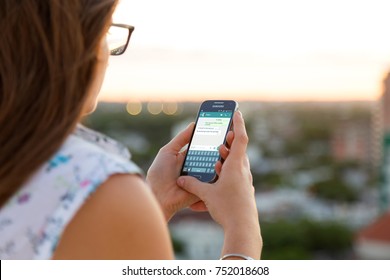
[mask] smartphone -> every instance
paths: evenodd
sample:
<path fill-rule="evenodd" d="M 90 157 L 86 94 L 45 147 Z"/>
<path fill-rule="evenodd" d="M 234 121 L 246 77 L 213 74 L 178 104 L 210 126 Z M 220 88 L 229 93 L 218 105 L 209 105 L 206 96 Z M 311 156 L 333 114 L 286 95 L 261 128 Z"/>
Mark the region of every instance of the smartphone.
<path fill-rule="evenodd" d="M 234 113 L 238 108 L 238 103 L 232 100 L 207 100 L 202 103 L 199 110 L 194 130 L 187 150 L 186 157 L 183 164 L 180 175 L 187 175 L 195 177 L 203 182 L 215 182 L 217 179 L 217 175 L 215 169 L 215 165 L 218 160 L 220 160 L 219 150 L 218 149 L 220 145 L 226 143 L 226 136 L 232 125 L 232 120 Z"/>

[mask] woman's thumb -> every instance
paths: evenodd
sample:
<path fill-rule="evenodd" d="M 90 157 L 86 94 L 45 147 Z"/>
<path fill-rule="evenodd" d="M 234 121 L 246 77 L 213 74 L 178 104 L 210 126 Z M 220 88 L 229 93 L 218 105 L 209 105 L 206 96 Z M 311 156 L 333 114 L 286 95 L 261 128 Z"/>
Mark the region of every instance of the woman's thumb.
<path fill-rule="evenodd" d="M 177 179 L 177 183 L 180 187 L 189 192 L 195 195 L 201 199 L 202 201 L 204 198 L 205 192 L 209 187 L 210 189 L 210 184 L 204 183 L 193 177 L 189 176 L 182 176 Z"/>

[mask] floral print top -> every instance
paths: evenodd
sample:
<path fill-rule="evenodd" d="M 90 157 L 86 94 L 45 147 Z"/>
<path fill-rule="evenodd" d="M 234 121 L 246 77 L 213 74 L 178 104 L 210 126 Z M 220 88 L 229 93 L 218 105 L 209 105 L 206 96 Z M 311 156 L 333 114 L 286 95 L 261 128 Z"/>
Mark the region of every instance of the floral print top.
<path fill-rule="evenodd" d="M 121 173 L 143 174 L 141 169 L 130 160 L 130 154 L 124 146 L 104 135 L 79 125 L 78 125 L 74 133 L 68 137 L 57 153 L 53 155 L 51 159 L 42 165 L 36 173 L 22 187 L 0 210 L 0 259 L 50 259 L 65 228 L 89 196 L 111 175 Z"/>

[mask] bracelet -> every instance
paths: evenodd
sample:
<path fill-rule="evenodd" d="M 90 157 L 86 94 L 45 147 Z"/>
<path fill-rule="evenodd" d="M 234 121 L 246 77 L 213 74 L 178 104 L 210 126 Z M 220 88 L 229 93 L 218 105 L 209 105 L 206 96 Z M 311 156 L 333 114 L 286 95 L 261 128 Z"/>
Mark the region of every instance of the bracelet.
<path fill-rule="evenodd" d="M 248 256 L 241 254 L 231 253 L 233 254 L 227 254 L 220 258 L 220 260 L 224 260 L 229 257 L 238 257 L 243 259 L 244 260 L 256 260 Z"/>

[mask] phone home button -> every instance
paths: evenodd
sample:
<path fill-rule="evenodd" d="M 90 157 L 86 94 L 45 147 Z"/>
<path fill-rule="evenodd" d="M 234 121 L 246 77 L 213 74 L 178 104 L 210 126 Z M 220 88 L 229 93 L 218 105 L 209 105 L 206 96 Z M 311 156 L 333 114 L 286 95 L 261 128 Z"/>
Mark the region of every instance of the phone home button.
<path fill-rule="evenodd" d="M 193 177 L 198 178 L 196 179 L 201 180 L 202 176 L 200 175 L 193 175 Z"/>

